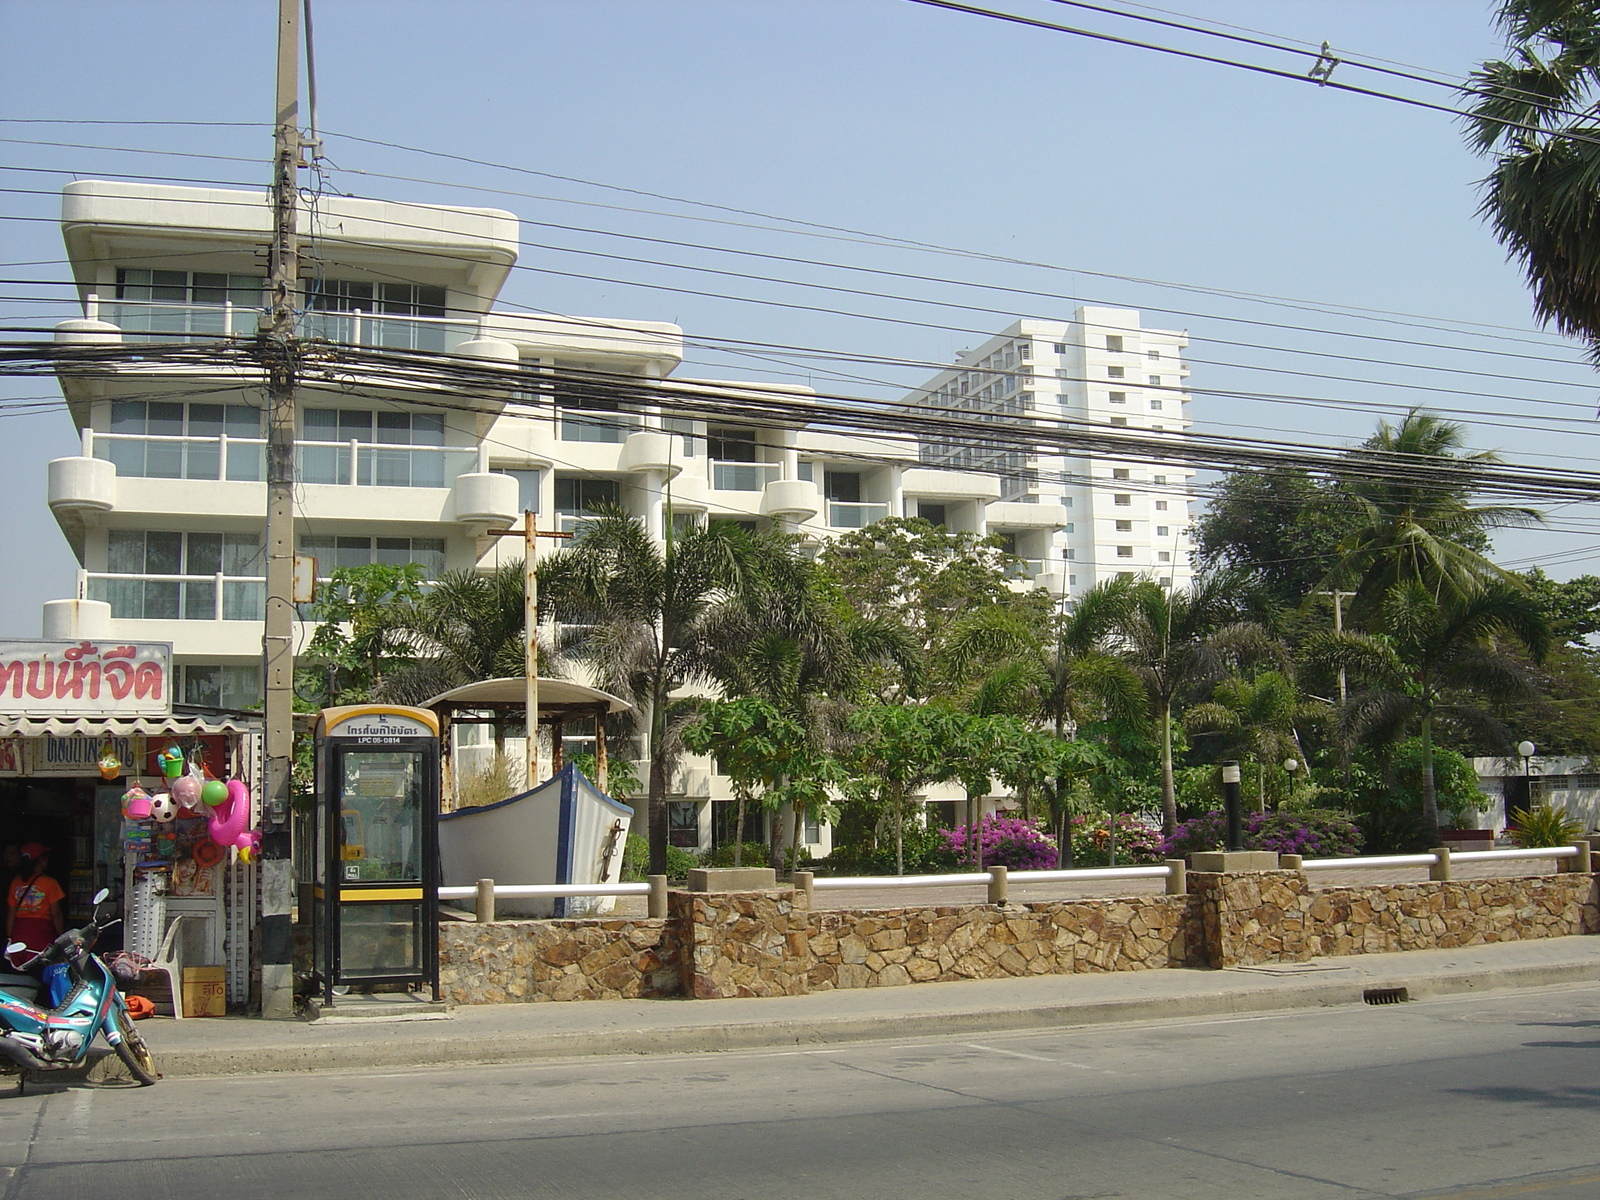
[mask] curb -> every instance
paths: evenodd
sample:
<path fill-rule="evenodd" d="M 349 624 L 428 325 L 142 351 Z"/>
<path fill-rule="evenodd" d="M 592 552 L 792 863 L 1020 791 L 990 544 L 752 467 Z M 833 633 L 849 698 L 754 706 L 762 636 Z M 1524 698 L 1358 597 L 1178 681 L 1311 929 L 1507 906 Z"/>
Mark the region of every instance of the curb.
<path fill-rule="evenodd" d="M 1359 1005 L 1370 988 L 1405 988 L 1412 999 L 1534 988 L 1597 981 L 1596 964 L 1575 962 L 1439 973 L 1282 984 L 1211 987 L 1174 995 L 1064 1002 L 1040 1006 L 824 1017 L 808 1020 L 749 1020 L 673 1026 L 459 1036 L 431 1021 L 427 1036 L 411 1036 L 389 1023 L 346 1042 L 274 1047 L 215 1047 L 157 1050 L 157 1062 L 167 1078 L 508 1063 L 604 1056 L 639 1056 L 815 1046 L 868 1041 L 1099 1025 L 1189 1017 L 1222 1016 Z"/>

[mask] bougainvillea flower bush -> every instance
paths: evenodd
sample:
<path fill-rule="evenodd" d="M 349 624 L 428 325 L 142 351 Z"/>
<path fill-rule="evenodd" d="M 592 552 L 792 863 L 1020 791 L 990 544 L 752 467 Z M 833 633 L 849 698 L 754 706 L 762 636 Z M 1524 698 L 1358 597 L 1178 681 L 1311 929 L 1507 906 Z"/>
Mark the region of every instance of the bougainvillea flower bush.
<path fill-rule="evenodd" d="M 1040 823 L 1019 818 L 990 815 L 982 818 L 979 824 L 979 838 L 984 866 L 1004 866 L 1012 870 L 1047 870 L 1056 868 L 1059 857 L 1055 842 L 1040 829 Z M 974 866 L 968 842 L 968 827 L 960 826 L 940 831 L 962 865 Z"/>
<path fill-rule="evenodd" d="M 1334 810 L 1307 810 L 1295 812 L 1254 812 L 1243 814 L 1243 848 L 1304 855 L 1308 857 L 1345 857 L 1359 854 L 1362 844 L 1362 835 L 1349 815 Z M 1226 816 L 1221 810 L 1214 810 L 1181 824 L 1162 846 L 1164 857 L 1183 858 L 1194 852 L 1220 849 L 1226 845 Z"/>

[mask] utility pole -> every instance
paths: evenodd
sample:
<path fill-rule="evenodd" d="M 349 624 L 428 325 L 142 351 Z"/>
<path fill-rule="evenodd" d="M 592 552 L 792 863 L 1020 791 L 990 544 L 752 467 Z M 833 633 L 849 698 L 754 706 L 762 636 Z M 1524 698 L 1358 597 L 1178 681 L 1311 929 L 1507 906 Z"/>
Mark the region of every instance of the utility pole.
<path fill-rule="evenodd" d="M 535 512 L 526 509 L 521 529 L 489 530 L 488 537 L 520 536 L 524 538 L 524 618 L 526 746 L 525 755 L 526 787 L 531 788 L 542 782 L 538 741 L 539 688 L 537 635 L 538 623 L 537 564 L 536 554 L 538 537 L 568 539 L 572 534 L 555 531 L 537 531 Z M 596 781 L 603 791 L 607 781 L 602 778 Z M 599 742 L 597 737 L 597 760 Z"/>
<path fill-rule="evenodd" d="M 267 453 L 266 602 L 263 638 L 264 714 L 263 808 L 265 835 L 262 845 L 261 913 L 262 1017 L 289 1019 L 294 1016 L 290 915 L 291 867 L 288 822 L 293 755 L 292 694 L 293 667 L 294 451 L 298 362 L 297 315 L 299 256 L 296 212 L 301 148 L 299 121 L 299 53 L 301 0 L 279 0 L 275 132 L 272 186 L 273 228 L 268 261 L 271 306 L 257 338 L 269 395 Z"/>
<path fill-rule="evenodd" d="M 1342 615 L 1342 601 L 1355 593 L 1334 589 L 1315 593 L 1330 596 L 1334 603 L 1334 630 L 1337 636 L 1343 632 Z M 1351 774 L 1350 751 L 1345 739 L 1341 736 L 1340 741 L 1342 765 L 1346 794 L 1349 790 Z M 1341 664 L 1338 676 L 1339 697 L 1341 721 L 1347 704 L 1347 675 L 1345 666 Z"/>

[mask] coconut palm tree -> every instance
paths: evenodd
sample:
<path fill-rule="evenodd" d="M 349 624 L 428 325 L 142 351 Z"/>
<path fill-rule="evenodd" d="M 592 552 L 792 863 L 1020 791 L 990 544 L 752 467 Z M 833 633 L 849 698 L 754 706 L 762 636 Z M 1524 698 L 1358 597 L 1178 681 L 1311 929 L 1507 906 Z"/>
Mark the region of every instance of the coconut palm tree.
<path fill-rule="evenodd" d="M 1322 634 L 1307 647 L 1312 660 L 1344 667 L 1361 686 L 1347 704 L 1344 720 L 1346 736 L 1367 735 L 1390 741 L 1414 729 L 1420 734 L 1422 761 L 1422 820 L 1430 831 L 1439 828 L 1432 753 L 1436 724 L 1448 723 L 1494 745 L 1507 746 L 1505 731 L 1478 702 L 1526 698 L 1535 688 L 1526 667 L 1507 651 L 1507 642 L 1520 643 L 1538 662 L 1551 644 L 1549 627 L 1539 608 L 1524 588 L 1496 582 L 1463 599 L 1436 595 L 1417 579 L 1396 583 L 1382 601 L 1368 631 Z"/>
<path fill-rule="evenodd" d="M 1436 594 L 1462 597 L 1490 583 L 1512 578 L 1482 555 L 1490 529 L 1536 524 L 1543 518 L 1535 509 L 1469 504 L 1475 468 L 1496 461 L 1493 451 L 1465 451 L 1465 427 L 1424 411 L 1412 410 L 1397 426 L 1383 420 L 1375 434 L 1350 455 L 1342 491 L 1357 512 L 1357 527 L 1338 542 L 1339 557 L 1323 585 L 1354 587 L 1353 614 L 1371 611 L 1397 582 L 1419 581 Z"/>
<path fill-rule="evenodd" d="M 1183 726 L 1197 744 L 1204 746 L 1209 738 L 1223 751 L 1216 756 L 1237 756 L 1255 761 L 1258 771 L 1258 808 L 1264 811 L 1269 765 L 1305 757 L 1296 730 L 1297 721 L 1313 717 L 1308 705 L 1303 704 L 1295 684 L 1285 672 L 1267 669 L 1249 678 L 1235 675 L 1215 685 L 1210 701 L 1195 705 L 1184 714 Z"/>
<path fill-rule="evenodd" d="M 682 694 L 686 687 L 714 684 L 715 645 L 709 634 L 719 613 L 755 583 L 750 537 L 725 522 L 682 530 L 664 545 L 654 541 L 640 519 L 612 509 L 582 524 L 572 545 L 546 558 L 540 572 L 542 608 L 554 619 L 578 627 L 571 653 L 590 665 L 600 686 L 636 704 L 648 723 L 648 762 L 647 803 L 651 874 L 665 874 L 668 838 L 667 797 L 670 773 L 682 750 L 681 730 L 694 713 L 697 701 Z"/>
<path fill-rule="evenodd" d="M 1226 676 L 1230 668 L 1247 659 L 1283 657 L 1283 649 L 1260 624 L 1239 619 L 1242 577 L 1235 571 L 1197 575 L 1188 589 L 1172 590 L 1151 580 L 1141 580 L 1133 589 L 1126 609 L 1115 625 L 1121 655 L 1143 685 L 1147 716 L 1160 741 L 1161 801 L 1164 831 L 1170 836 L 1178 824 L 1173 766 L 1172 727 L 1175 706 L 1192 693 Z"/>
<path fill-rule="evenodd" d="M 1487 217 L 1512 258 L 1521 264 L 1533 289 L 1535 314 L 1567 334 L 1583 337 L 1600 357 L 1600 141 L 1596 140 L 1595 101 L 1600 88 L 1600 12 L 1591 0 L 1502 0 L 1498 20 L 1509 41 L 1507 60 L 1486 62 L 1473 73 L 1464 91 L 1471 109 L 1466 126 L 1469 146 L 1495 163 L 1484 184 L 1480 215 Z"/>

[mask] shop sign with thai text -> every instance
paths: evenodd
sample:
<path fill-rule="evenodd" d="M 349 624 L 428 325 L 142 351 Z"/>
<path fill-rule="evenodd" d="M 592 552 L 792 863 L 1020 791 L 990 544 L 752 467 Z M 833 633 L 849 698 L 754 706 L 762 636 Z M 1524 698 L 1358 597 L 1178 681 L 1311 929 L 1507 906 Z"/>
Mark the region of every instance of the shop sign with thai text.
<path fill-rule="evenodd" d="M 68 715 L 131 716 L 168 715 L 171 710 L 171 643 L 132 643 L 116 641 L 39 641 L 0 641 L 0 715 L 33 717 Z"/>
<path fill-rule="evenodd" d="M 27 765 L 31 775 L 91 776 L 99 774 L 102 760 L 108 757 L 116 760 L 111 778 L 136 773 L 144 753 L 144 738 L 140 736 L 46 735 L 31 740 L 31 760 Z"/>

